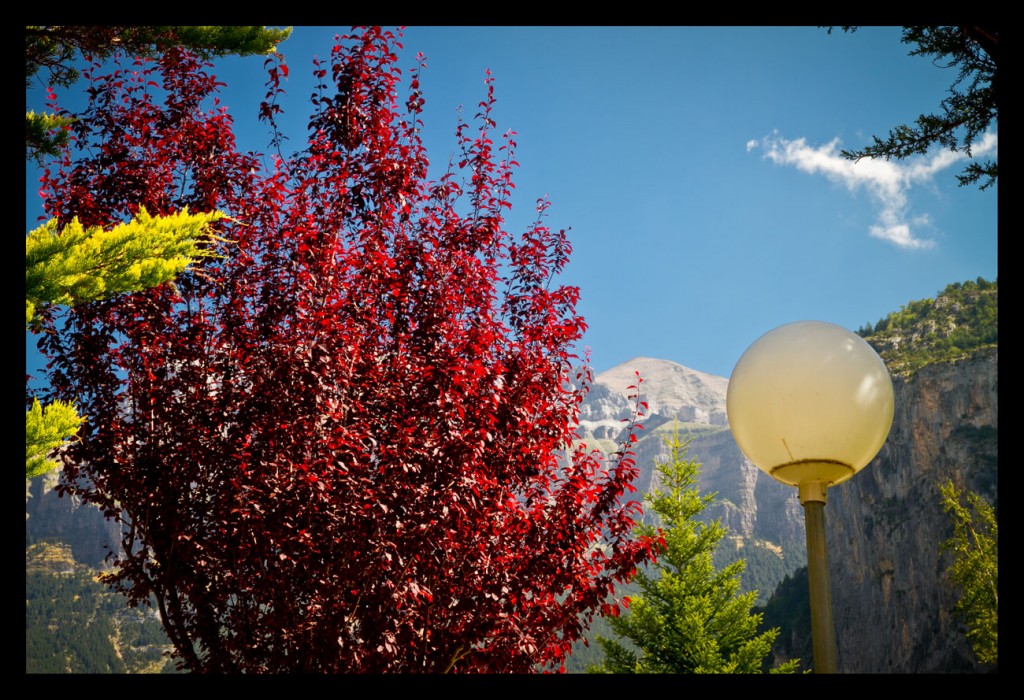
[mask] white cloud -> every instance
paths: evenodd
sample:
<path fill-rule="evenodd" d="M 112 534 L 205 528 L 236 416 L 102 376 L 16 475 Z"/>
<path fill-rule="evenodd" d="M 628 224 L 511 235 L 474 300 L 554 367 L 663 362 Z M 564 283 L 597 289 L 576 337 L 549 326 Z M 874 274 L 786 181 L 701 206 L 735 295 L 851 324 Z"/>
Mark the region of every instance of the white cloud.
<path fill-rule="evenodd" d="M 934 241 L 916 236 L 910 224 L 917 226 L 928 223 L 927 215 L 910 219 L 907 192 L 914 185 L 929 182 L 939 172 L 969 157 L 961 152 L 954 152 L 943 149 L 924 156 L 903 161 L 865 158 L 855 162 L 841 157 L 839 137 L 819 147 L 809 146 L 804 138 L 787 140 L 774 133 L 760 141 L 750 140 L 746 145 L 748 152 L 759 146 L 764 149 L 764 157 L 780 165 L 790 165 L 810 174 L 822 174 L 831 181 L 846 186 L 850 192 L 863 189 L 868 192 L 879 208 L 878 221 L 868 229 L 871 235 L 908 249 L 921 249 L 933 247 Z M 972 149 L 973 157 L 992 155 L 997 149 L 997 134 L 987 133 Z"/>

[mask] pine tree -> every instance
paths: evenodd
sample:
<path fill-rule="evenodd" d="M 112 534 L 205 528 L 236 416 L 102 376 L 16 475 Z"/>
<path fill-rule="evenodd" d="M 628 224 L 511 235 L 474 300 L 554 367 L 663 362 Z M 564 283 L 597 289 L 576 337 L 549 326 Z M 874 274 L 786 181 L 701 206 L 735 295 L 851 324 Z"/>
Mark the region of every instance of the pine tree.
<path fill-rule="evenodd" d="M 758 592 L 739 593 L 745 561 L 741 559 L 716 572 L 712 555 L 727 532 L 718 519 L 705 524 L 696 518 L 714 501 L 715 494 L 701 495 L 696 485 L 700 465 L 687 455 L 688 441 L 682 443 L 677 435 L 665 441 L 671 452 L 669 459 L 656 465 L 662 481 L 661 490 L 647 496 L 648 504 L 663 522 L 660 530 L 648 524 L 636 527 L 639 535 L 660 539 L 655 568 L 638 572 L 639 595 L 623 601 L 628 608 L 621 616 L 607 618 L 620 640 L 597 638 L 607 659 L 589 671 L 599 673 L 761 673 L 779 629 L 757 632 L 763 615 L 751 612 Z M 771 672 L 795 672 L 797 659 L 774 668 Z"/>
<path fill-rule="evenodd" d="M 978 138 L 986 135 L 990 126 L 998 124 L 1000 90 L 998 81 L 999 47 L 999 31 L 996 26 L 903 26 L 901 42 L 914 47 L 907 55 L 929 57 L 936 66 L 958 69 L 957 76 L 940 105 L 940 112 L 920 115 L 913 124 L 904 124 L 891 129 L 885 139 L 874 135 L 872 145 L 858 150 L 843 151 L 843 157 L 858 162 L 861 158 L 902 159 L 918 154 L 923 154 L 936 145 L 953 152 L 961 151 L 970 156 Z M 996 183 L 998 176 L 998 160 L 994 157 L 988 160 L 970 163 L 957 178 L 961 186 L 977 184 L 982 191 Z M 859 27 L 843 26 L 844 31 L 855 32 Z"/>

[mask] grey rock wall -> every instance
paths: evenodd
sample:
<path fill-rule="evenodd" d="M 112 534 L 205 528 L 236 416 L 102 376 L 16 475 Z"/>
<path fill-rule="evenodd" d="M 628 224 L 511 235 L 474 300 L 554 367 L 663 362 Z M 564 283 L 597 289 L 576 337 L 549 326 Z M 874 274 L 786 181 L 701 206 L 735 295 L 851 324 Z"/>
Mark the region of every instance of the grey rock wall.
<path fill-rule="evenodd" d="M 26 495 L 26 545 L 44 541 L 59 542 L 70 545 L 75 561 L 95 568 L 106 568 L 106 554 L 120 549 L 120 531 L 116 524 L 105 519 L 99 509 L 91 505 L 82 505 L 77 499 L 65 496 L 61 498 L 54 489 L 58 481 L 60 470 L 55 470 L 27 482 Z"/>
<path fill-rule="evenodd" d="M 977 492 L 998 508 L 998 356 L 995 350 L 985 350 L 964 361 L 927 366 L 908 379 L 895 378 L 895 417 L 890 437 L 875 460 L 853 478 L 827 492 L 826 529 L 840 672 L 852 673 L 904 673 L 979 672 L 960 624 L 950 615 L 957 596 L 947 578 L 951 555 L 940 552 L 940 543 L 951 536 L 952 529 L 940 501 L 939 486 L 950 479 L 959 488 Z"/>

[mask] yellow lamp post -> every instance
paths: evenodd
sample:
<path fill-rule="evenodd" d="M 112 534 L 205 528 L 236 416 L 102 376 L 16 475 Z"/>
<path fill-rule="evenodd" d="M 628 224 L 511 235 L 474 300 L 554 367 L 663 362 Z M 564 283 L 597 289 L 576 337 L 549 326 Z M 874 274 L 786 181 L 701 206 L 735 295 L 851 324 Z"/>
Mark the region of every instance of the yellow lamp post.
<path fill-rule="evenodd" d="M 847 480 L 871 461 L 887 439 L 894 415 L 894 394 L 891 378 L 881 358 L 861 337 L 837 325 L 816 321 L 801 321 L 780 326 L 757 339 L 742 355 L 732 373 L 727 392 L 727 411 L 730 427 L 737 444 L 752 463 L 778 481 L 797 487 L 805 518 L 815 673 L 836 672 L 836 647 L 825 540 L 824 515 L 827 488 Z"/>

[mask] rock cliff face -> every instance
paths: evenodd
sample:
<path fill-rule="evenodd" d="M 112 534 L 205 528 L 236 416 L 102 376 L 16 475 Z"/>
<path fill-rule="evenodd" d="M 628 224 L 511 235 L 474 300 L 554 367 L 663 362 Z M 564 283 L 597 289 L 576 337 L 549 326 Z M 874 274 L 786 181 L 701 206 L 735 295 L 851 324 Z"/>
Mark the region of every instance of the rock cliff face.
<path fill-rule="evenodd" d="M 947 578 L 951 555 L 940 552 L 940 543 L 952 536 L 952 528 L 940 500 L 939 486 L 950 479 L 958 488 L 973 490 L 997 507 L 998 351 L 989 349 L 957 362 L 929 365 L 908 378 L 894 378 L 895 416 L 889 439 L 874 461 L 852 479 L 828 491 L 825 517 L 840 672 L 852 673 L 907 673 L 970 672 L 979 670 L 960 625 L 950 614 L 957 596 Z"/>
<path fill-rule="evenodd" d="M 95 568 L 106 567 L 105 557 L 111 551 L 119 551 L 120 537 L 118 526 L 104 518 L 100 510 L 91 505 L 84 506 L 75 499 L 68 497 L 59 498 L 54 488 L 59 480 L 59 469 L 27 482 L 26 497 L 26 545 L 42 541 L 57 542 L 69 545 L 75 561 Z"/>

